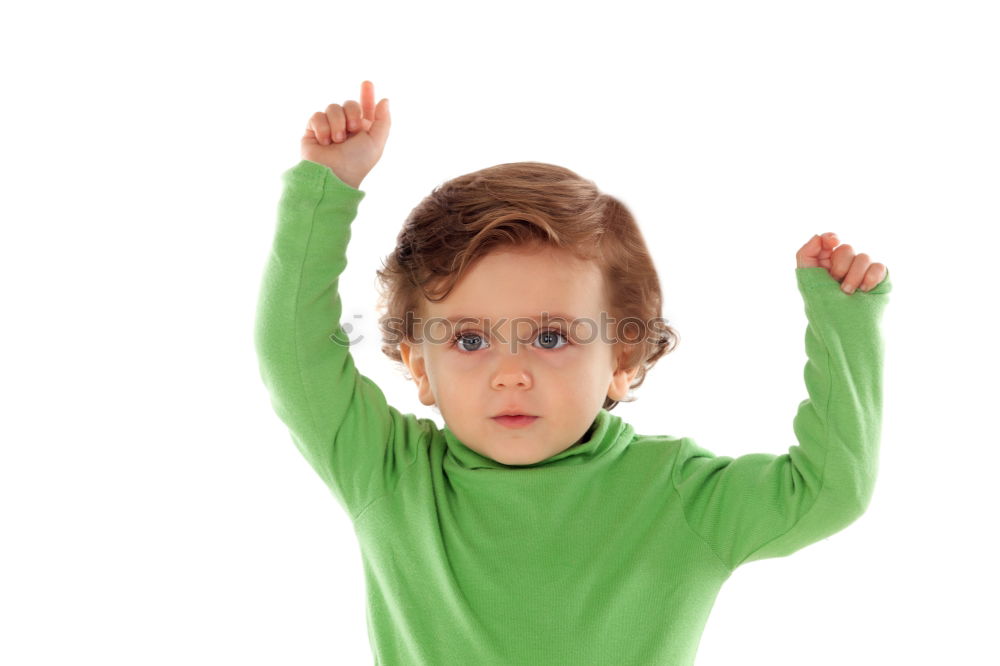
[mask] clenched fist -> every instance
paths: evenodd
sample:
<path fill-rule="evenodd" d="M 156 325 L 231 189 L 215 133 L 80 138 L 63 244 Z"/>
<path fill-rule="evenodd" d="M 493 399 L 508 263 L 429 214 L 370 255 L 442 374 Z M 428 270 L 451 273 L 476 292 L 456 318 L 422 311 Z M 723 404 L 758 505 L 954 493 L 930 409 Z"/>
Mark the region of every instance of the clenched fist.
<path fill-rule="evenodd" d="M 855 255 L 851 246 L 844 244 L 840 245 L 835 233 L 830 232 L 813 236 L 796 254 L 797 268 L 814 267 L 820 266 L 826 268 L 831 276 L 841 284 L 841 290 L 850 295 L 858 288 L 866 292 L 878 285 L 887 275 L 887 266 L 878 262 L 872 263 L 869 256 L 863 253 Z"/>
<path fill-rule="evenodd" d="M 361 86 L 361 101 L 347 100 L 343 105 L 331 104 L 323 111 L 317 112 L 310 118 L 304 135 L 301 141 L 301 158 L 329 167 L 337 177 L 357 190 L 362 180 L 380 159 L 388 136 L 391 122 L 387 97 L 383 98 L 376 107 L 374 100 L 374 85 L 366 79 Z"/>

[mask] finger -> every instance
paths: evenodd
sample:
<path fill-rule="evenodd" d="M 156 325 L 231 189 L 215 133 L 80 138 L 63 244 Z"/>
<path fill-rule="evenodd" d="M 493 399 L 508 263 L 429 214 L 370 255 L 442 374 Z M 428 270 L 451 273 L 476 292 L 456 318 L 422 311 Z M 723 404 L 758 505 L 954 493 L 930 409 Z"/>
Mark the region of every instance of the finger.
<path fill-rule="evenodd" d="M 835 232 L 827 232 L 821 235 L 821 249 L 818 255 L 818 263 L 829 271 L 832 266 L 831 257 L 839 242 L 838 238 Z"/>
<path fill-rule="evenodd" d="M 327 138 L 337 142 L 343 141 L 346 137 L 345 128 L 346 123 L 343 106 L 336 104 L 330 104 L 327 108 L 325 114 L 328 120 L 330 133 Z M 325 145 L 330 144 L 328 139 Z"/>
<path fill-rule="evenodd" d="M 355 133 L 364 129 L 362 122 L 363 122 L 361 105 L 355 100 L 349 100 L 344 103 L 343 107 L 346 118 L 346 125 L 348 132 Z"/>
<path fill-rule="evenodd" d="M 365 80 L 361 86 L 361 105 L 363 118 L 370 121 L 374 121 L 375 113 L 375 105 L 374 86 L 372 82 Z"/>
<path fill-rule="evenodd" d="M 323 112 L 317 112 L 310 118 L 310 127 L 314 132 L 318 143 L 325 145 L 329 144 L 330 140 L 330 124 L 327 114 Z"/>
<path fill-rule="evenodd" d="M 368 130 L 369 135 L 374 139 L 379 146 L 384 146 L 388 136 L 391 124 L 391 118 L 389 110 L 389 102 L 388 98 L 383 98 L 375 108 L 374 117 L 374 122 Z"/>
<path fill-rule="evenodd" d="M 797 264 L 797 268 L 816 266 L 821 266 L 829 270 L 830 266 L 830 257 L 833 249 L 838 243 L 835 232 L 827 232 L 822 234 L 814 235 L 807 243 L 802 246 L 796 254 Z"/>
<path fill-rule="evenodd" d="M 832 277 L 839 281 L 843 279 L 851 266 L 855 255 L 851 246 L 846 243 L 837 247 L 831 254 L 829 271 Z"/>
<path fill-rule="evenodd" d="M 869 256 L 863 252 L 855 256 L 841 284 L 841 289 L 846 293 L 851 294 L 860 286 L 871 263 Z"/>
<path fill-rule="evenodd" d="M 875 262 L 870 265 L 859 288 L 866 292 L 871 290 L 883 281 L 887 274 L 887 267 L 883 264 L 879 262 Z"/>
<path fill-rule="evenodd" d="M 821 246 L 820 236 L 815 235 L 798 250 L 797 254 L 802 254 L 815 253 Z"/>
<path fill-rule="evenodd" d="M 314 129 L 313 125 L 314 125 L 313 117 L 312 116 L 307 120 L 307 124 L 302 139 L 304 142 L 306 140 L 318 143 Z"/>
<path fill-rule="evenodd" d="M 810 267 L 817 266 L 816 259 L 822 246 L 820 236 L 814 235 L 811 239 L 804 244 L 796 253 L 797 268 Z"/>

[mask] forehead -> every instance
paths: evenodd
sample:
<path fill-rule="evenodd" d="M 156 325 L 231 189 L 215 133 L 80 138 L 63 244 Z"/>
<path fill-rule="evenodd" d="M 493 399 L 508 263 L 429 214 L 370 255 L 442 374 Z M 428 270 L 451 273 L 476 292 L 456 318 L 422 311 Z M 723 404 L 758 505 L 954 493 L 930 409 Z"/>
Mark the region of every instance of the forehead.
<path fill-rule="evenodd" d="M 505 247 L 494 251 L 479 259 L 466 271 L 445 300 L 437 303 L 426 303 L 431 314 L 443 316 L 488 316 L 493 315 L 534 317 L 545 311 L 551 312 L 560 311 L 578 314 L 596 315 L 604 303 L 603 277 L 597 262 L 580 259 L 568 251 L 550 246 L 531 246 L 527 247 Z"/>

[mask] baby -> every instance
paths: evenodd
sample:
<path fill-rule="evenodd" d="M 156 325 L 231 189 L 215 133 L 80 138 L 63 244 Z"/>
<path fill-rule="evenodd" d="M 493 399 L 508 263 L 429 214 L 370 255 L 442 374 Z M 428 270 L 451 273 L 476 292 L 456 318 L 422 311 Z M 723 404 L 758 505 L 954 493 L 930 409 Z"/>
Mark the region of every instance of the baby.
<path fill-rule="evenodd" d="M 411 212 L 380 272 L 383 351 L 405 368 L 423 404 L 437 406 L 446 426 L 396 410 L 354 364 L 341 318 L 338 280 L 344 269 L 351 224 L 365 193 L 357 188 L 382 155 L 391 124 L 387 98 L 375 105 L 373 84 L 365 80 L 359 101 L 330 105 L 310 118 L 302 143 L 302 162 L 285 172 L 273 250 L 264 273 L 254 334 L 262 378 L 295 444 L 352 519 L 361 547 L 366 580 L 369 638 L 377 665 L 690 665 L 719 589 L 738 566 L 755 560 L 784 556 L 840 531 L 864 513 L 873 493 L 881 428 L 883 345 L 879 322 L 891 288 L 886 267 L 826 234 L 813 236 L 797 252 L 796 278 L 807 314 L 805 384 L 810 398 L 801 402 L 792 425 L 799 444 L 780 454 L 717 457 L 686 437 L 641 435 L 611 411 L 678 342 L 677 332 L 662 320 L 659 279 L 638 226 L 625 206 L 567 168 L 536 162 L 499 164 L 441 184 Z"/>

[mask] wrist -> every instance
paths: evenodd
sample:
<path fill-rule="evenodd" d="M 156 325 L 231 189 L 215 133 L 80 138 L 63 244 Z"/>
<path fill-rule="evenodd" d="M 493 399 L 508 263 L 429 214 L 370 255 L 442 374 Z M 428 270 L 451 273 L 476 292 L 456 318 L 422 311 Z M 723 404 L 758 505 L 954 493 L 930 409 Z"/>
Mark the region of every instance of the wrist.
<path fill-rule="evenodd" d="M 360 190 L 360 186 L 362 179 L 346 179 L 342 178 L 341 180 L 346 184 L 355 189 Z"/>
<path fill-rule="evenodd" d="M 331 169 L 331 172 L 341 181 L 345 184 L 355 189 L 360 189 L 360 185 L 364 177 L 363 175 L 359 176 L 354 174 L 346 173 L 339 173 Z"/>

